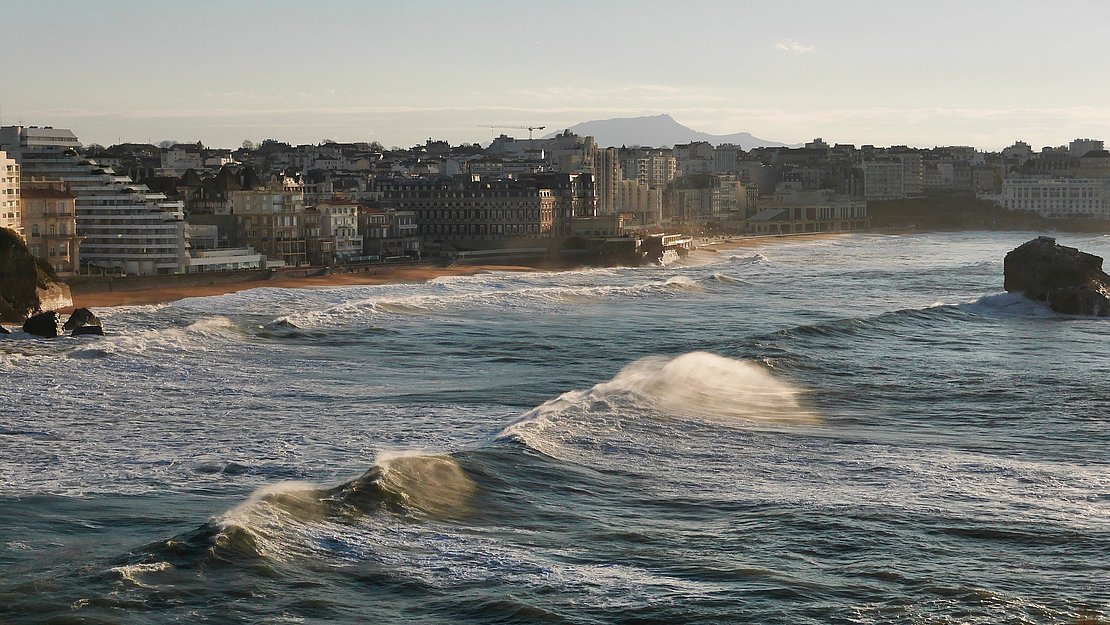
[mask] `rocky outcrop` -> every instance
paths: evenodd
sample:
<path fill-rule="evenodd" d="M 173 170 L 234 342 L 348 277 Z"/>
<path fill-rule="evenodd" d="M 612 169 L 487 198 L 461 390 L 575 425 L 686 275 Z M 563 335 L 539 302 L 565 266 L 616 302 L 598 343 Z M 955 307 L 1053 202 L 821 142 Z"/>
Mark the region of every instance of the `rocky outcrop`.
<path fill-rule="evenodd" d="M 100 318 L 87 308 L 77 308 L 73 312 L 62 328 L 66 331 L 70 331 L 72 336 L 89 335 L 102 335 L 104 334 Z"/>
<path fill-rule="evenodd" d="M 68 285 L 59 282 L 50 265 L 32 255 L 23 240 L 12 230 L 0 227 L 0 320 L 19 322 L 41 311 L 71 306 L 72 302 Z"/>
<path fill-rule="evenodd" d="M 24 332 L 37 336 L 47 338 L 55 338 L 64 332 L 61 317 L 57 312 L 49 311 L 31 317 L 25 321 L 22 327 Z"/>
<path fill-rule="evenodd" d="M 1068 314 L 1110 316 L 1110 277 L 1102 271 L 1103 258 L 1073 248 L 1059 245 L 1052 237 L 1042 236 L 1025 243 L 1007 254 L 1004 261 L 1004 289 L 1009 292 L 1021 292 L 1031 299 L 1047 302 L 1052 310 Z"/>

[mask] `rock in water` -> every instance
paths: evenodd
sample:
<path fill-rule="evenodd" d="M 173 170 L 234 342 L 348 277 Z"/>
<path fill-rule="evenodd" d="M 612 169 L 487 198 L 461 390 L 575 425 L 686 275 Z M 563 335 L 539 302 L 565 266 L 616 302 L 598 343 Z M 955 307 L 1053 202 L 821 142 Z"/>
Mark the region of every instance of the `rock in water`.
<path fill-rule="evenodd" d="M 100 318 L 86 308 L 77 308 L 73 312 L 62 328 L 66 331 L 71 331 L 71 336 L 90 335 L 104 335 Z"/>
<path fill-rule="evenodd" d="M 58 281 L 50 265 L 32 255 L 23 240 L 12 230 L 0 227 L 0 320 L 19 322 L 38 312 L 72 305 L 69 287 Z"/>
<path fill-rule="evenodd" d="M 22 329 L 29 334 L 47 338 L 55 338 L 63 332 L 61 317 L 57 312 L 49 311 L 31 317 L 24 322 Z"/>
<path fill-rule="evenodd" d="M 4 326 L 0 325 L 0 335 L 10 334 L 10 331 L 5 328 Z"/>
<path fill-rule="evenodd" d="M 1059 245 L 1052 237 L 1042 236 L 1023 244 L 1006 255 L 1004 263 L 1004 289 L 1009 292 L 1021 292 L 1031 299 L 1047 302 L 1052 310 L 1068 314 L 1110 316 L 1110 277 L 1102 271 L 1103 258 L 1073 248 Z"/>

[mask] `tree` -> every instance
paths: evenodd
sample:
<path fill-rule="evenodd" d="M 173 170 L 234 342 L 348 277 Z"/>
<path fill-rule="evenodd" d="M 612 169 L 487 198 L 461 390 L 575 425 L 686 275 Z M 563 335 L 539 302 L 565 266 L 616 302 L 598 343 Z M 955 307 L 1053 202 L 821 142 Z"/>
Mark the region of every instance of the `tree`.
<path fill-rule="evenodd" d="M 385 146 L 378 141 L 375 140 L 370 143 L 369 146 L 370 151 L 375 152 L 381 152 L 385 151 Z"/>
<path fill-rule="evenodd" d="M 242 149 L 249 151 L 254 151 L 257 146 L 252 140 L 246 139 L 241 144 Z"/>
<path fill-rule="evenodd" d="M 173 147 L 179 143 L 178 141 L 174 140 L 163 140 L 158 143 L 157 146 L 162 149 L 169 149 Z"/>

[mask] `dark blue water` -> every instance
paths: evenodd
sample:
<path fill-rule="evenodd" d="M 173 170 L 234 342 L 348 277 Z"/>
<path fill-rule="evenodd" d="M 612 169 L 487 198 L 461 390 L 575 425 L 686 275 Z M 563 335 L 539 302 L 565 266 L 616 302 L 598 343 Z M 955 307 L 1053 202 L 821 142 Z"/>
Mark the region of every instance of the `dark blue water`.
<path fill-rule="evenodd" d="M 698 255 L 682 266 L 527 274 L 495 273 L 423 284 L 310 290 L 259 289 L 218 297 L 102 311 L 110 335 L 42 341 L 19 335 L 0 339 L 0 623 L 1098 623 L 1110 620 L 1110 320 L 1064 316 L 1002 291 L 1002 257 L 1032 234 L 967 233 L 793 240 Z M 1105 257 L 1110 238 L 1085 236 L 1059 240 Z"/>

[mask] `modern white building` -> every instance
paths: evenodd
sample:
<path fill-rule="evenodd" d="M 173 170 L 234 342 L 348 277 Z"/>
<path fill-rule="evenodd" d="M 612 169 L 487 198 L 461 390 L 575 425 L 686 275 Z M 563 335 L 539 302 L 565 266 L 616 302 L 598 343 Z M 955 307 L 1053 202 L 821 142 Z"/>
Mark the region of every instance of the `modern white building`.
<path fill-rule="evenodd" d="M 1033 179 L 1009 178 L 1002 181 L 1002 192 L 996 201 L 1009 210 L 1022 210 L 1033 211 L 1048 218 L 1110 218 L 1110 178 L 1037 178 Z"/>
<path fill-rule="evenodd" d="M 21 178 L 20 171 L 20 166 L 14 158 L 10 158 L 4 151 L 0 151 L 0 227 L 11 229 L 23 236 L 23 222 L 21 214 L 20 185 Z"/>
<path fill-rule="evenodd" d="M 250 247 L 242 248 L 226 248 L 197 250 L 191 258 L 188 269 L 188 273 L 198 273 L 216 271 L 227 271 L 251 269 L 258 269 L 273 266 L 267 263 L 264 255 L 256 252 Z"/>
<path fill-rule="evenodd" d="M 77 233 L 85 238 L 80 250 L 82 262 L 105 268 L 116 268 L 129 275 L 147 275 L 181 273 L 188 267 L 188 246 L 182 202 L 171 202 L 162 193 L 156 193 L 107 167 L 82 157 L 76 150 L 81 146 L 75 135 L 67 129 L 10 126 L 0 128 L 0 147 L 14 153 L 27 181 L 61 181 L 75 197 Z"/>

